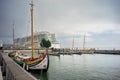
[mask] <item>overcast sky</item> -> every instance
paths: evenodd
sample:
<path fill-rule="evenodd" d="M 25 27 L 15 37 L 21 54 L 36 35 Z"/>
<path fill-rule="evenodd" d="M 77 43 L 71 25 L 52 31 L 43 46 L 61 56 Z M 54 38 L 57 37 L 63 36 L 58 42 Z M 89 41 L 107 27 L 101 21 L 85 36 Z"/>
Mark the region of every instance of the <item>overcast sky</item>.
<path fill-rule="evenodd" d="M 53 33 L 57 34 L 56 35 L 57 40 L 61 43 L 61 47 L 67 47 L 71 48 L 72 47 L 73 35 L 74 37 L 74 43 L 75 41 L 74 47 L 82 48 L 83 42 L 83 37 L 86 32 L 86 47 L 91 48 L 98 48 L 111 49 L 113 48 L 120 49 L 120 36 L 119 38 L 120 32 L 120 0 L 35 0 L 34 12 L 35 22 L 35 32 L 43 31 L 47 31 Z M 21 37 L 25 36 L 30 35 L 30 0 L 0 0 L 0 40 L 2 40 L 6 43 L 12 43 L 12 34 L 13 20 L 15 23 L 15 38 Z"/>

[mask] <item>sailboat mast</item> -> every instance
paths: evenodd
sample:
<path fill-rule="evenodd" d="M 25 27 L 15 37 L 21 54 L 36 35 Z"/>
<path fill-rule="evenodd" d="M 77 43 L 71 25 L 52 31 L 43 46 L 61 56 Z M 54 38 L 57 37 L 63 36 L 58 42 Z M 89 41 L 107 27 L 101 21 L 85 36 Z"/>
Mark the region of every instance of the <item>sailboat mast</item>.
<path fill-rule="evenodd" d="M 74 35 L 73 37 L 72 47 L 72 51 L 74 47 Z"/>
<path fill-rule="evenodd" d="M 31 39 L 32 51 L 32 60 L 34 57 L 34 18 L 33 11 L 33 7 L 34 5 L 33 0 L 31 0 L 31 5 L 30 3 L 31 7 L 31 37 L 32 41 Z"/>
<path fill-rule="evenodd" d="M 86 34 L 84 34 L 84 38 L 83 47 L 83 51 L 85 48 L 85 38 Z"/>
<path fill-rule="evenodd" d="M 14 37 L 14 20 L 13 23 L 13 50 L 15 48 Z"/>

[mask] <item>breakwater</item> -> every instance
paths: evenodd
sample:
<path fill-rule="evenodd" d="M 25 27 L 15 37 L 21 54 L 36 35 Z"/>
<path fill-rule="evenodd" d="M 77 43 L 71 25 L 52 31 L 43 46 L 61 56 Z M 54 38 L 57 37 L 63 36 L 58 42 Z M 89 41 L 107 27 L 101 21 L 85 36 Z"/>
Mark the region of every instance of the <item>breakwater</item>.
<path fill-rule="evenodd" d="M 120 50 L 96 50 L 95 53 L 100 54 L 120 54 Z"/>

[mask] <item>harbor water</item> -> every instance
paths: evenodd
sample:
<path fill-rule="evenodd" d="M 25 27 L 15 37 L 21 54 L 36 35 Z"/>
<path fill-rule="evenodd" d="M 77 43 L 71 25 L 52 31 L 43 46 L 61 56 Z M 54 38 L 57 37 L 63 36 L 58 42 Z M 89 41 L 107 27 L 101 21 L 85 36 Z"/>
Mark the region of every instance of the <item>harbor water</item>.
<path fill-rule="evenodd" d="M 32 75 L 33 75 L 39 79 L 42 80 L 120 80 L 120 55 L 98 54 L 83 54 L 81 55 L 67 55 L 53 56 L 49 56 L 50 60 L 50 64 L 49 69 L 47 73 L 41 73 L 43 72 L 37 73 L 32 73 Z"/>

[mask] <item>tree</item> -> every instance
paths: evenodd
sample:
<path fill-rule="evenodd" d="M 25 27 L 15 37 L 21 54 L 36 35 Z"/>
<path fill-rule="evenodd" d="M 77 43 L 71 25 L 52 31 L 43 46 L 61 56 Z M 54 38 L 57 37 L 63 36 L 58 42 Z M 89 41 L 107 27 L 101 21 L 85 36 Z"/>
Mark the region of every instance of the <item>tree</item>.
<path fill-rule="evenodd" d="M 42 47 L 48 48 L 51 47 L 51 42 L 48 40 L 46 40 L 43 38 L 40 44 L 41 48 Z"/>
<path fill-rule="evenodd" d="M 46 40 L 43 38 L 40 44 L 41 47 L 45 47 L 46 43 Z"/>
<path fill-rule="evenodd" d="M 48 39 L 47 42 L 46 48 L 47 48 L 51 47 L 51 43 Z"/>

